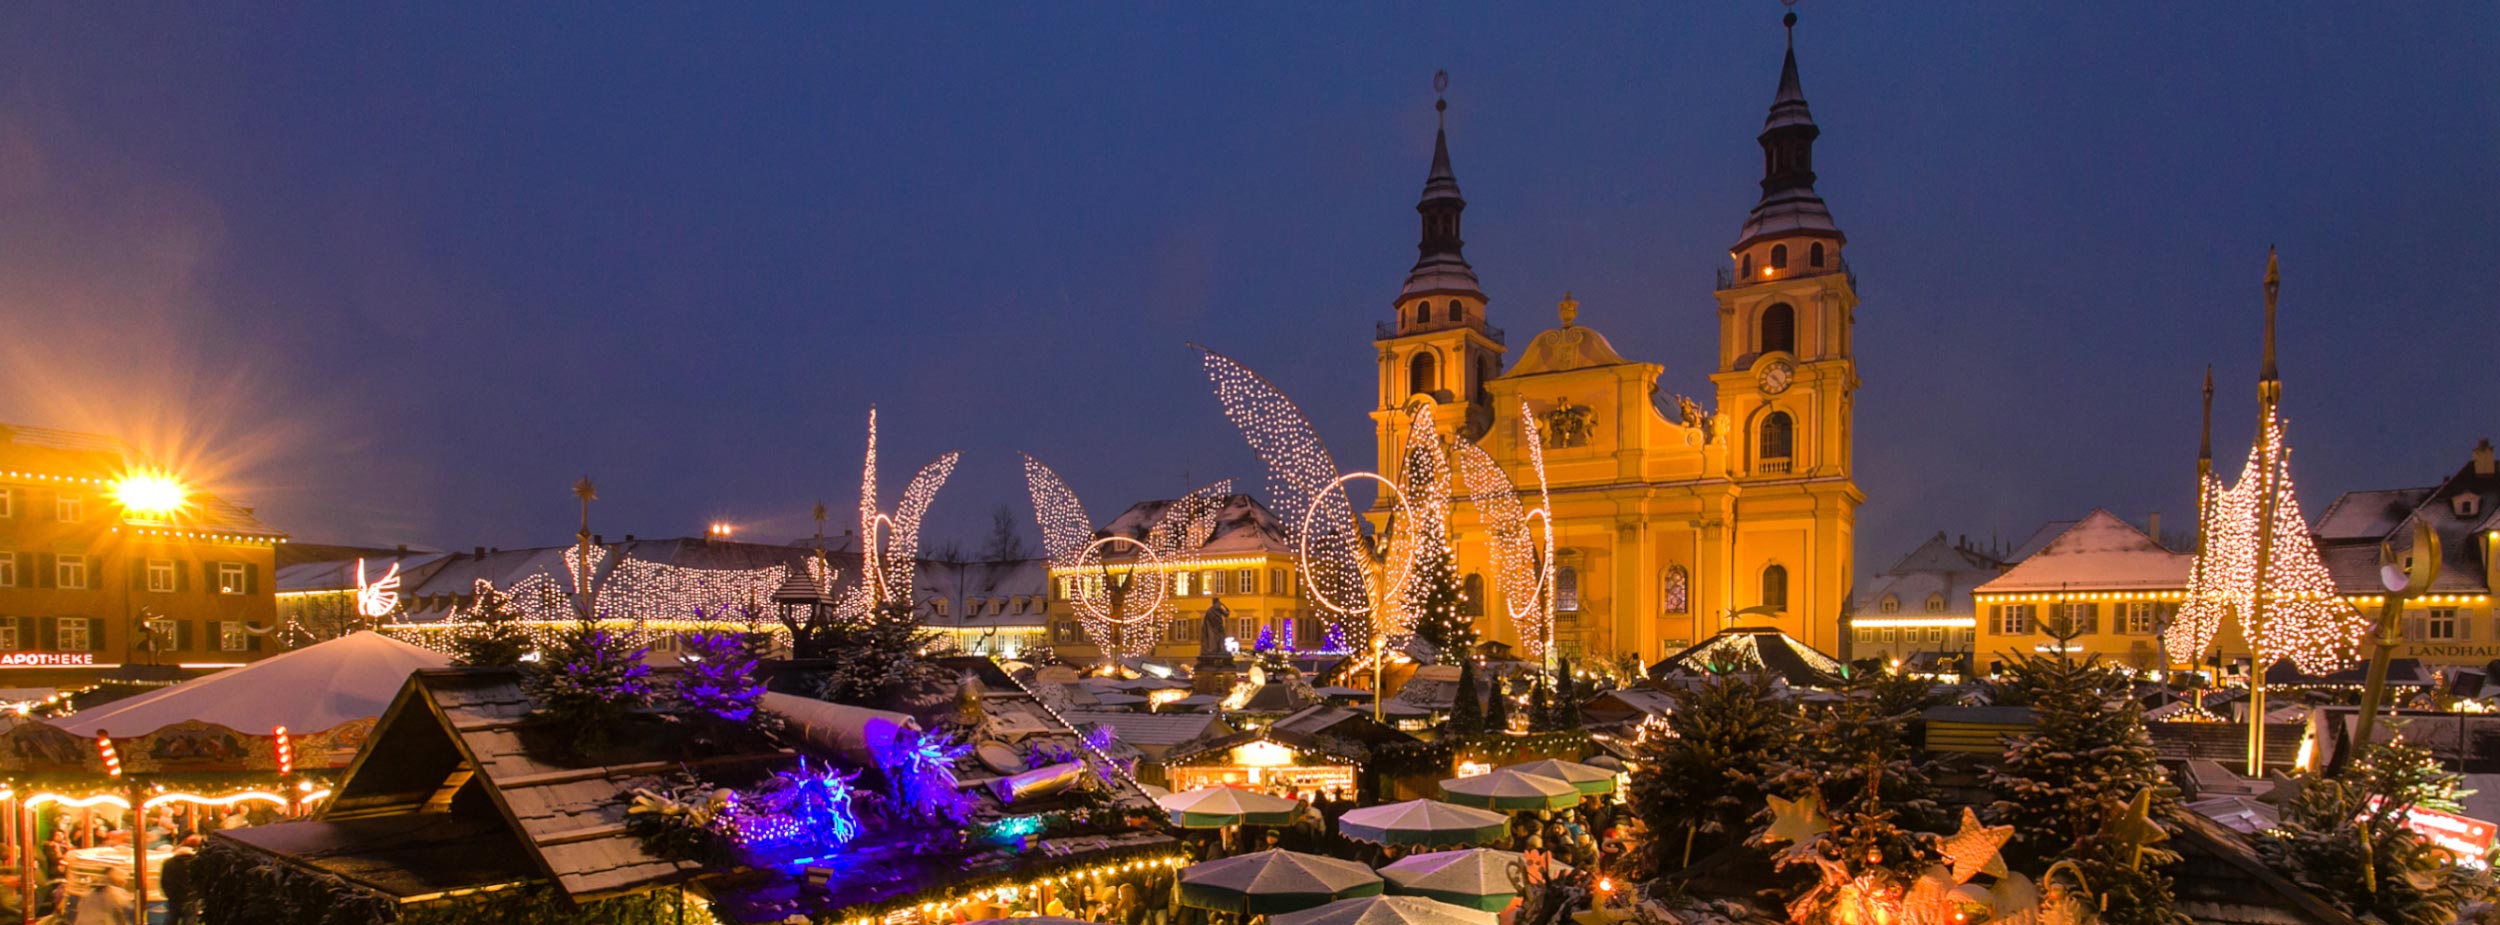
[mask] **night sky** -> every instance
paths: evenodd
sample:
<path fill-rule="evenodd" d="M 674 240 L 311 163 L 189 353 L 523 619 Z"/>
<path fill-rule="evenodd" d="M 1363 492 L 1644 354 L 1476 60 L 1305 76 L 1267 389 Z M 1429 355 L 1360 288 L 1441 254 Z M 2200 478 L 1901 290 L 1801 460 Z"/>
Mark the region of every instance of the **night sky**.
<path fill-rule="evenodd" d="M 1430 75 L 1451 71 L 1449 124 L 1471 259 L 1515 348 L 1548 326 L 1564 290 L 1625 355 L 1666 365 L 1662 390 L 1706 394 L 1715 336 L 1712 278 L 1757 192 L 1759 131 L 1781 60 L 1780 6 L 1749 1 L 1545 8 L 1469 4 L 893 5 L 341 4 L 235 11 L 227 5 L 19 4 L 0 14 L 0 421 L 123 433 L 304 540 L 450 546 L 562 544 L 573 529 L 572 479 L 598 480 L 600 533 L 691 536 L 717 518 L 774 541 L 805 534 L 810 503 L 853 498 L 868 405 L 882 409 L 888 492 L 939 450 L 967 453 L 936 507 L 939 534 L 976 546 L 1000 504 L 1029 519 L 1015 452 L 1028 450 L 1065 473 L 1098 518 L 1199 481 L 1263 474 L 1217 409 L 1185 340 L 1237 356 L 1297 396 L 1348 467 L 1370 464 L 1374 325 L 1411 265 L 1433 122 Z M 2493 401 L 2500 322 L 2500 5 L 1806 3 L 1797 34 L 1804 88 L 1824 133 L 1815 160 L 1858 276 L 1860 568 L 1879 570 L 1932 531 L 2013 537 L 2095 506 L 2189 522 L 2199 378 L 2216 366 L 2219 466 L 2235 473 L 2254 424 L 2261 276 L 2269 243 L 2284 254 L 2282 361 L 2296 472 L 2312 515 L 2340 490 L 2435 483 L 2500 427 Z"/>

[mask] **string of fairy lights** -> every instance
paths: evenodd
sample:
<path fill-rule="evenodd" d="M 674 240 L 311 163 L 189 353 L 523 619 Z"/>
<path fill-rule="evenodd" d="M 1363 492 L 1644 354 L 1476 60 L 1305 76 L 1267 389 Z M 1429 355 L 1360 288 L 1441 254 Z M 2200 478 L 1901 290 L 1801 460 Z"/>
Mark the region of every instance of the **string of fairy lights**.
<path fill-rule="evenodd" d="M 1525 509 L 1516 485 L 1489 453 L 1474 443 L 1460 441 L 1461 469 L 1469 489 L 1469 499 L 1488 532 L 1505 612 L 1530 655 L 1541 660 L 1546 655 L 1552 623 L 1551 601 L 1554 567 L 1551 509 L 1536 418 L 1523 401 L 1520 418 L 1538 493 L 1536 509 Z"/>
<path fill-rule="evenodd" d="M 2283 421 L 2270 407 L 2262 417 L 2261 431 L 2237 483 L 2225 490 L 2210 486 L 2204 550 L 2191 567 L 2191 586 L 2167 644 L 2184 653 L 2205 653 L 2226 620 L 2237 619 L 2261 666 L 2289 659 L 2304 672 L 2323 675 L 2355 660 L 2358 641 L 2369 630 L 2370 620 L 2339 594 L 2301 515 L 2289 466 Z M 2261 577 L 2266 603 L 2260 623 L 2253 624 Z M 2272 488 L 2273 522 L 2266 524 L 2267 488 Z M 2260 539 L 2270 546 L 2260 575 Z"/>
<path fill-rule="evenodd" d="M 1301 521 L 1318 526 L 1314 530 L 1292 525 L 1301 554 L 1306 584 L 1316 600 L 1336 603 L 1324 608 L 1336 616 L 1330 622 L 1349 636 L 1372 631 L 1373 563 L 1363 545 L 1352 504 L 1340 488 L 1340 469 L 1316 430 L 1296 404 L 1266 378 L 1226 356 L 1200 346 L 1206 373 L 1224 413 L 1267 467 L 1267 493 L 1276 510 L 1307 512 Z"/>
<path fill-rule="evenodd" d="M 1435 576 L 1449 572 L 1453 568 L 1448 526 L 1452 492 L 1446 450 L 1435 427 L 1429 404 L 1419 401 L 1411 407 L 1401 453 L 1402 500 L 1393 516 L 1390 540 L 1392 558 L 1402 552 L 1408 561 L 1400 580 L 1392 588 L 1399 605 L 1390 609 L 1392 635 L 1408 634 L 1425 610 Z"/>
<path fill-rule="evenodd" d="M 920 524 L 936 494 L 950 476 L 961 455 L 957 450 L 944 453 L 922 467 L 907 485 L 890 516 L 879 508 L 878 481 L 877 419 L 874 407 L 870 409 L 859 506 L 862 580 L 851 589 L 837 609 L 837 614 L 856 620 L 878 606 L 911 605 L 913 598 Z"/>

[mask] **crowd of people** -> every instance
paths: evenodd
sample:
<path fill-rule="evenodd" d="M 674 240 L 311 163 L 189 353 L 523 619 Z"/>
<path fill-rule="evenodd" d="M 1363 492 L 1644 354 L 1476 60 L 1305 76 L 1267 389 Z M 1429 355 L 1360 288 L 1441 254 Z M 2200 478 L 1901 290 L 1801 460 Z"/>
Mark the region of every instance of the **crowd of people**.
<path fill-rule="evenodd" d="M 157 921 L 186 925 L 198 922 L 198 894 L 188 874 L 208 832 L 276 821 L 277 811 L 238 804 L 230 807 L 160 807 L 140 822 L 134 813 L 109 807 L 57 810 L 42 818 L 49 835 L 32 847 L 34 883 L 28 884 L 17 849 L 6 852 L 6 874 L 0 874 L 0 923 L 26 920 L 29 907 L 38 925 L 131 925 L 145 920 L 137 909 L 139 894 L 130 861 L 135 855 L 148 858 L 150 873 L 146 888 L 151 907 L 162 911 Z M 79 851 L 108 848 L 106 858 L 119 863 L 79 863 Z"/>

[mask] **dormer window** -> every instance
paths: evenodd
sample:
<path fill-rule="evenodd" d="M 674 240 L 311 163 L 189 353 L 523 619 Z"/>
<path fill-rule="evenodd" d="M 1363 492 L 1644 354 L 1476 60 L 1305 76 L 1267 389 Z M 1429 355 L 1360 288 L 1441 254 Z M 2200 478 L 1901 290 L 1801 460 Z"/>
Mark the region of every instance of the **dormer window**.
<path fill-rule="evenodd" d="M 1940 613 L 1945 610 L 1946 602 L 1943 596 L 1939 594 L 1934 594 L 1929 597 L 1925 603 L 1925 610 L 1930 613 Z"/>
<path fill-rule="evenodd" d="M 1879 611 L 1887 614 L 1899 612 L 1900 603 L 1896 596 L 1887 595 L 1880 600 Z"/>
<path fill-rule="evenodd" d="M 2478 494 L 2470 493 L 2461 493 L 2451 498 L 2452 511 L 2459 517 L 2470 517 L 2479 515 L 2482 508 L 2481 499 Z"/>

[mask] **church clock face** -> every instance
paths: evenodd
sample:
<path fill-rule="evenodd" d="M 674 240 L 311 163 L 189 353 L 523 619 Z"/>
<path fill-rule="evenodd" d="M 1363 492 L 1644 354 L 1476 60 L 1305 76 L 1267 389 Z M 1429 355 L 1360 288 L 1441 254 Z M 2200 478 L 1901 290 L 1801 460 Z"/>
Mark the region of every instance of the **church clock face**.
<path fill-rule="evenodd" d="M 1785 360 L 1775 361 L 1764 368 L 1759 375 L 1759 384 L 1762 391 L 1768 394 L 1777 395 L 1787 390 L 1793 382 L 1795 373 L 1794 367 Z"/>

